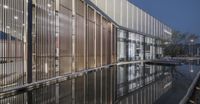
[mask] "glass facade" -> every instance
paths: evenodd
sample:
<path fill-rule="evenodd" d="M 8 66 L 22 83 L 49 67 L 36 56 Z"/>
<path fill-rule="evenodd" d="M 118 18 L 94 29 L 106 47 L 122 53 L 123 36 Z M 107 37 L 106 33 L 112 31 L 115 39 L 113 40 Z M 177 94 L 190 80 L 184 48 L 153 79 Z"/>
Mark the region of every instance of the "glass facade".
<path fill-rule="evenodd" d="M 149 66 L 141 65 L 140 62 L 146 60 L 150 60 L 162 57 L 162 43 L 170 38 L 169 34 L 163 33 L 163 28 L 171 32 L 171 29 L 148 14 L 146 12 L 124 0 L 111 0 L 106 2 L 103 0 L 0 0 L 0 91 L 3 95 L 0 95 L 0 104 L 46 104 L 84 104 L 109 104 L 113 103 L 122 96 L 156 80 L 155 70 L 160 69 L 153 66 Z M 143 95 L 138 95 L 148 92 L 138 92 L 137 97 Z M 129 64 L 138 61 L 137 64 Z M 162 94 L 155 94 L 156 97 Z M 15 93 L 19 91 L 20 95 Z M 114 8 L 114 12 L 113 10 L 108 8 Z M 119 102 L 125 102 L 123 100 Z"/>
<path fill-rule="evenodd" d="M 24 4 L 26 2 L 23 0 L 12 0 L 8 1 L 4 0 L 1 0 L 0 3 L 0 91 L 2 91 L 7 88 L 10 88 L 23 85 L 26 81 L 26 70 L 24 67 L 25 63 L 24 60 L 26 56 L 25 57 L 24 46 L 26 40 L 24 40 L 25 26 L 24 15 L 25 17 L 26 13 Z"/>

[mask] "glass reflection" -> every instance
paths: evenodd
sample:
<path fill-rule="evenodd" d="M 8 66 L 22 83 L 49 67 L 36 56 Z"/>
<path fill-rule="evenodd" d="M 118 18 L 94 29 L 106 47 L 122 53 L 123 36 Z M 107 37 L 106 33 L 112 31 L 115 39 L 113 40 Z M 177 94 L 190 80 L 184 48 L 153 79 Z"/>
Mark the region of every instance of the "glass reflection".
<path fill-rule="evenodd" d="M 116 103 L 123 104 L 150 104 L 154 102 L 167 91 L 172 87 L 172 80 L 171 67 L 158 66 L 152 65 L 148 65 L 141 63 L 136 63 L 138 64 L 123 65 L 118 67 L 117 73 L 117 90 L 116 88 L 117 94 L 117 98 Z"/>
<path fill-rule="evenodd" d="M 195 77 L 196 73 L 199 72 L 199 66 L 195 64 L 199 64 L 199 61 L 196 62 L 192 62 L 188 65 L 176 66 L 177 67 L 171 66 L 149 65 L 142 63 L 127 64 L 105 68 L 99 69 L 95 71 L 91 71 L 82 75 L 73 78 L 69 78 L 63 81 L 52 84 L 44 84 L 27 92 L 28 91 L 22 91 L 18 94 L 14 95 L 10 95 L 5 98 L 0 98 L 0 104 L 73 104 L 71 103 L 80 104 L 84 103 L 88 104 L 150 104 L 155 103 L 159 104 L 164 102 L 168 102 L 164 104 L 180 102 L 179 101 L 187 90 L 190 84 Z M 166 95 L 173 96 L 170 98 L 166 98 Z M 174 100 L 171 98 L 179 98 Z M 179 86 L 184 85 L 184 88 Z M 179 91 L 175 90 L 179 88 Z M 175 91 L 177 93 L 172 93 Z M 193 72 L 190 71 L 193 70 Z"/>

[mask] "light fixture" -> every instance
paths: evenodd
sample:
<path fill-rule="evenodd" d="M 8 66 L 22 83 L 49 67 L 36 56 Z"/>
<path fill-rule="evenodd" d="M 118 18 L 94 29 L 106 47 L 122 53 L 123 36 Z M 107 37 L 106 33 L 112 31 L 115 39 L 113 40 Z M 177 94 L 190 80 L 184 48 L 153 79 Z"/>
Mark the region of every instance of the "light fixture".
<path fill-rule="evenodd" d="M 6 26 L 7 29 L 10 29 L 10 26 Z"/>
<path fill-rule="evenodd" d="M 18 18 L 18 16 L 13 16 L 15 17 L 13 18 L 17 20 Z"/>
<path fill-rule="evenodd" d="M 3 8 L 7 9 L 10 8 L 6 5 L 4 5 Z"/>
<path fill-rule="evenodd" d="M 48 8 L 49 7 L 53 6 L 51 4 L 47 4 Z"/>
<path fill-rule="evenodd" d="M 194 42 L 194 40 L 192 39 L 189 41 Z"/>

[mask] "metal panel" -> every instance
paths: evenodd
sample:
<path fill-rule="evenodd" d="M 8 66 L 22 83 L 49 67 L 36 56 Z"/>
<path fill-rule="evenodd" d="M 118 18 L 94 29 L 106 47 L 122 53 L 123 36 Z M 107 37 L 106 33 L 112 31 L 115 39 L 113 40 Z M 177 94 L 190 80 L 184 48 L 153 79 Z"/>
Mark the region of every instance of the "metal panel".
<path fill-rule="evenodd" d="M 35 25 L 36 27 L 35 34 L 36 32 L 35 37 L 36 41 L 32 44 L 35 44 L 35 48 L 34 46 L 35 53 L 33 55 L 35 64 L 32 66 L 36 69 L 33 69 L 35 75 L 32 77 L 34 77 L 36 81 L 45 79 L 49 78 L 54 77 L 56 76 L 56 72 L 55 68 L 56 64 L 56 41 L 56 27 L 55 23 L 56 19 L 55 6 L 55 2 L 53 1 L 46 1 L 36 0 L 36 21 Z"/>
<path fill-rule="evenodd" d="M 132 9 L 133 15 L 132 16 L 133 20 L 132 25 L 133 23 L 133 30 L 137 30 L 137 10 L 135 6 L 133 5 Z"/>
<path fill-rule="evenodd" d="M 106 6 L 107 4 L 106 8 L 107 6 L 106 12 L 110 18 L 114 19 L 114 8 L 115 10 L 113 3 L 114 5 L 114 1 L 116 0 L 106 0 Z M 104 0 L 104 2 L 105 2 L 105 1 Z"/>
<path fill-rule="evenodd" d="M 105 0 L 97 0 L 97 5 L 104 13 L 105 11 L 106 4 L 105 6 L 106 3 Z"/>
<path fill-rule="evenodd" d="M 142 9 L 141 11 L 141 30 L 144 34 L 145 32 L 145 13 Z"/>
<path fill-rule="evenodd" d="M 94 54 L 95 50 L 95 25 L 94 18 L 95 20 L 94 15 L 94 10 L 92 8 L 88 7 L 87 10 L 87 57 L 88 63 L 87 61 L 88 65 L 88 69 L 89 68 L 95 67 L 95 52 Z"/>
<path fill-rule="evenodd" d="M 59 64 L 60 70 L 59 68 L 60 74 L 60 75 L 71 72 L 72 56 L 72 37 L 71 39 L 72 33 L 72 10 L 70 9 L 65 9 L 69 7 L 63 6 L 67 4 L 64 3 L 60 5 L 59 18 L 60 18 L 60 22 L 59 26 L 60 24 L 59 30 L 60 28 L 59 32 L 60 30 L 59 39 L 59 57 L 60 61 Z M 67 1 L 71 2 L 69 0 Z"/>
<path fill-rule="evenodd" d="M 115 0 L 115 19 L 116 23 L 120 24 L 121 16 L 121 0 Z"/>
<path fill-rule="evenodd" d="M 102 56 L 103 54 L 102 59 L 102 64 L 105 65 L 111 63 L 111 51 L 110 47 L 111 47 L 110 43 L 111 33 L 111 25 L 104 17 L 102 20 L 102 43 L 103 41 L 102 46 L 102 53 L 103 51 Z"/>
<path fill-rule="evenodd" d="M 156 36 L 159 37 L 159 24 L 157 19 L 156 21 L 156 29 L 155 27 L 156 31 Z"/>
<path fill-rule="evenodd" d="M 151 35 L 154 35 L 153 28 L 154 30 L 153 25 L 153 17 L 151 15 L 150 20 L 150 24 L 151 28 L 150 26 Z"/>
<path fill-rule="evenodd" d="M 111 52 L 112 50 L 112 63 L 116 63 L 117 61 L 117 29 L 113 24 L 112 31 L 112 38 L 111 36 L 112 41 L 111 46 L 112 44 L 111 48 L 112 48 Z"/>
<path fill-rule="evenodd" d="M 146 28 L 144 32 L 147 34 L 148 34 L 149 24 L 149 19 L 148 21 L 149 16 L 150 15 L 145 13 L 145 21 L 144 25 L 145 23 L 145 28 Z"/>
<path fill-rule="evenodd" d="M 154 27 L 153 25 L 154 29 L 154 36 L 158 36 L 156 34 L 156 22 L 154 17 L 153 19 L 153 23 Z"/>
<path fill-rule="evenodd" d="M 139 31 L 139 26 L 140 28 L 139 22 L 140 24 L 140 19 L 139 8 L 136 7 L 136 30 Z"/>
<path fill-rule="evenodd" d="M 24 67 L 24 56 L 25 58 L 24 49 L 24 39 L 23 39 L 25 35 L 24 30 L 24 26 L 25 21 L 24 20 L 24 16 L 26 15 L 24 9 L 24 0 L 13 0 L 9 1 L 1 0 L 0 3 L 0 87 L 1 85 L 0 90 L 1 92 L 4 89 L 10 88 L 22 85 L 25 83 L 26 83 L 26 71 Z"/>
<path fill-rule="evenodd" d="M 97 67 L 101 65 L 101 39 L 102 41 L 101 36 L 101 15 L 97 13 L 96 14 L 96 65 Z"/>
<path fill-rule="evenodd" d="M 148 13 L 148 29 L 147 33 L 150 34 L 151 34 L 151 26 L 150 21 L 151 17 Z"/>
<path fill-rule="evenodd" d="M 122 12 L 121 16 L 122 14 L 121 18 L 122 16 L 121 21 L 122 21 L 121 24 L 122 26 L 127 27 L 127 16 L 128 18 L 127 8 L 128 6 L 126 1 L 122 0 L 121 4 L 122 2 L 122 9 L 121 7 Z"/>
<path fill-rule="evenodd" d="M 132 19 L 133 15 L 133 10 L 132 12 L 133 8 L 132 10 L 132 4 L 128 2 L 128 12 L 127 10 L 128 16 L 128 21 L 127 19 L 128 24 L 128 28 L 132 29 L 132 25 L 133 19 L 132 21 L 133 17 Z"/>
<path fill-rule="evenodd" d="M 138 31 L 142 32 L 142 11 L 139 7 L 138 10 Z"/>
<path fill-rule="evenodd" d="M 84 12 L 85 8 L 84 3 L 82 0 L 76 0 L 76 33 L 75 48 L 75 63 L 76 71 L 78 71 L 84 69 L 85 69 L 85 60 L 86 62 L 85 55 L 86 40 L 85 36 L 86 38 L 85 33 L 85 14 L 84 16 L 85 10 Z"/>

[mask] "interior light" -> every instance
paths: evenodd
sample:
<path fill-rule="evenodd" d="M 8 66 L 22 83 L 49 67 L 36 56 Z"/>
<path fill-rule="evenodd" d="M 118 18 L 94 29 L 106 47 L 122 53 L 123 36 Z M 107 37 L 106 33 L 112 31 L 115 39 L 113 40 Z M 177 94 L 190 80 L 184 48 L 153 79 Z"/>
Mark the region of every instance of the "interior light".
<path fill-rule="evenodd" d="M 15 17 L 13 18 L 17 20 L 18 18 L 18 16 L 13 16 Z"/>
<path fill-rule="evenodd" d="M 10 8 L 6 5 L 4 5 L 3 8 L 7 9 Z"/>
<path fill-rule="evenodd" d="M 7 29 L 10 29 L 10 26 L 6 26 Z"/>
<path fill-rule="evenodd" d="M 51 4 L 47 4 L 48 8 L 49 7 L 53 6 Z"/>

